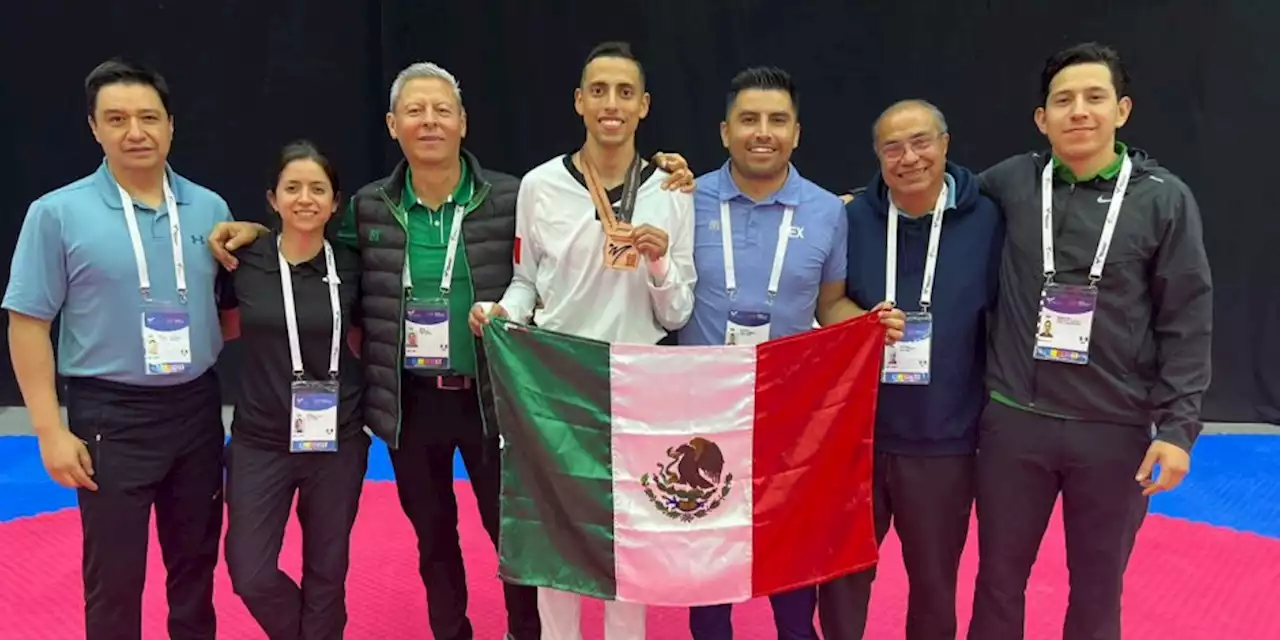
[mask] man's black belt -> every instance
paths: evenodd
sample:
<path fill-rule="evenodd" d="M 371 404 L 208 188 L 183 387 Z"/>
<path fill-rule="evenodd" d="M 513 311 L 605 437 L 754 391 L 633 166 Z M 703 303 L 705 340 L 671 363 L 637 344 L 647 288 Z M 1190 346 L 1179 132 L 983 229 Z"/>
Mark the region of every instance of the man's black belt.
<path fill-rule="evenodd" d="M 406 370 L 406 372 L 416 380 L 420 380 L 427 385 L 434 387 L 439 390 L 454 391 L 459 391 L 471 389 L 475 383 L 472 377 L 463 375 L 431 375 L 431 372 L 420 370 Z"/>
<path fill-rule="evenodd" d="M 436 383 L 436 388 L 441 390 L 454 391 L 467 390 L 472 388 L 472 378 L 467 376 L 457 375 L 439 376 L 435 377 Z"/>

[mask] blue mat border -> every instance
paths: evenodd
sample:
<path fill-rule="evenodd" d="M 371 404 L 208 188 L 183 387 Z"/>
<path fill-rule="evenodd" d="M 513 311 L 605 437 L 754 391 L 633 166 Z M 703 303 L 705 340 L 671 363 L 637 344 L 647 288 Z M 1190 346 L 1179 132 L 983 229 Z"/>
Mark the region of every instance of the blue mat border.
<path fill-rule="evenodd" d="M 1177 491 L 1152 498 L 1151 513 L 1204 523 L 1280 539 L 1280 475 L 1271 463 L 1280 459 L 1280 436 L 1260 435 L 1211 435 L 1201 437 L 1194 452 L 1192 473 Z M 40 460 L 36 439 L 30 436 L 1 436 L 0 441 L 0 523 L 76 506 L 75 493 L 55 485 L 45 473 Z M 375 440 L 371 449 L 367 480 L 389 481 L 394 479 L 387 448 L 381 441 Z M 467 473 L 459 455 L 454 456 L 454 478 L 467 480 Z"/>

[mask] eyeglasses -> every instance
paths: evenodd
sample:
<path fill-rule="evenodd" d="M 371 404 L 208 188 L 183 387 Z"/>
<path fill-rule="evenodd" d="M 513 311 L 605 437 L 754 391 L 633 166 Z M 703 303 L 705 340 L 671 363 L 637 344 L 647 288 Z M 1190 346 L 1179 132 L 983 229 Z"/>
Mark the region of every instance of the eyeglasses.
<path fill-rule="evenodd" d="M 880 148 L 880 153 L 883 158 L 887 160 L 896 160 L 900 159 L 904 156 L 908 145 L 917 155 L 931 150 L 941 134 L 937 135 L 922 135 L 914 137 L 904 142 L 899 141 L 892 142 L 884 145 Z"/>

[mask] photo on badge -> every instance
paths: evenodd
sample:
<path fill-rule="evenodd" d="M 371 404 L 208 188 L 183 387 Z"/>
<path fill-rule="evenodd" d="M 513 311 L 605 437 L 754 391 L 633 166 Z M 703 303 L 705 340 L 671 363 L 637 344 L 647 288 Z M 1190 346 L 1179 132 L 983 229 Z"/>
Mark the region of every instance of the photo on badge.
<path fill-rule="evenodd" d="M 1097 300 L 1097 288 L 1089 286 L 1050 284 L 1044 288 L 1035 333 L 1034 359 L 1075 364 L 1087 364 L 1089 359 L 1089 344 L 1093 316 Z"/>

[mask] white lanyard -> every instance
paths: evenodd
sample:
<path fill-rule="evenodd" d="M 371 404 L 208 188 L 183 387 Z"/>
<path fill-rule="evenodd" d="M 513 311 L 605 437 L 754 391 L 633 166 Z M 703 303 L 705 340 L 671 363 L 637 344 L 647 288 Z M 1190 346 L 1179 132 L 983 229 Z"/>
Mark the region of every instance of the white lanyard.
<path fill-rule="evenodd" d="M 132 198 L 123 187 L 117 185 L 127 224 L 139 278 L 140 288 L 144 300 L 151 301 L 149 271 Z M 163 190 L 170 226 L 170 237 L 173 254 L 177 291 L 181 302 L 185 305 L 187 289 L 184 270 L 184 257 L 182 245 L 182 236 L 176 200 L 166 176 L 163 183 Z"/>
<path fill-rule="evenodd" d="M 948 186 L 944 183 L 937 199 L 933 213 L 925 265 L 919 303 L 922 311 L 927 311 L 931 303 L 941 233 L 948 194 Z M 896 293 L 898 234 L 899 211 L 890 198 L 886 244 L 885 289 L 885 300 L 896 306 Z"/>
<path fill-rule="evenodd" d="M 303 371 L 291 271 L 290 266 L 279 249 L 281 239 L 277 238 L 277 249 L 292 367 L 296 378 L 302 379 Z M 332 247 L 326 239 L 324 243 L 324 250 L 326 266 L 326 280 L 328 284 L 332 318 L 332 335 L 330 359 L 328 371 L 332 379 L 336 379 L 338 375 L 342 327 L 339 288 L 340 283 L 337 273 Z"/>
<path fill-rule="evenodd" d="M 451 289 L 451 280 L 456 258 L 456 253 L 460 239 L 464 214 L 464 206 L 454 203 L 451 196 L 446 204 L 452 205 L 454 215 L 447 246 L 440 287 L 442 296 L 447 297 Z M 407 233 L 406 235 L 406 248 L 402 273 L 402 286 L 407 292 L 411 292 L 413 288 L 409 258 L 410 250 Z"/>
<path fill-rule="evenodd" d="M 776 249 L 767 291 L 770 305 L 776 296 L 778 289 L 794 214 L 794 207 L 786 207 L 779 228 Z M 734 258 L 733 241 L 730 218 L 730 204 L 726 201 L 721 201 L 720 216 L 726 287 L 731 300 L 736 296 L 736 274 Z"/>
<path fill-rule="evenodd" d="M 1101 236 L 1090 271 L 1090 283 L 1094 284 L 1101 279 L 1105 261 L 1109 251 L 1132 169 L 1132 160 L 1126 154 L 1123 161 L 1103 227 Z M 1052 160 L 1046 164 L 1042 174 L 1042 244 L 1044 253 L 1043 265 L 1046 281 L 1052 281 L 1055 272 L 1055 257 L 1053 231 L 1053 205 L 1052 188 L 1054 164 Z"/>

